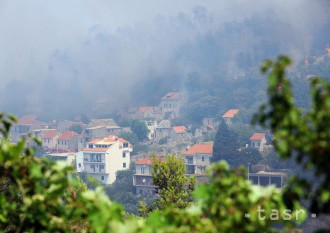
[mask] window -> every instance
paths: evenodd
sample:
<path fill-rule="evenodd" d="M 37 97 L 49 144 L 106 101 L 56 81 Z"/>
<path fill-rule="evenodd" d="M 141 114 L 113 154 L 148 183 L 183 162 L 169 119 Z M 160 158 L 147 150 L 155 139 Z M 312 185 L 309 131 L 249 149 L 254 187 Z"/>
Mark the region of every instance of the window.
<path fill-rule="evenodd" d="M 101 180 L 104 181 L 104 176 L 101 176 Z"/>
<path fill-rule="evenodd" d="M 126 168 L 126 163 L 123 163 L 123 168 Z"/>
<path fill-rule="evenodd" d="M 80 164 L 79 162 L 78 167 L 81 168 L 81 163 Z"/>
<path fill-rule="evenodd" d="M 126 153 L 124 151 L 122 155 L 124 159 L 125 157 L 126 159 Z"/>
<path fill-rule="evenodd" d="M 123 147 L 126 148 L 128 147 L 128 143 L 123 143 Z"/>
<path fill-rule="evenodd" d="M 204 162 L 204 157 L 202 157 L 202 162 Z"/>

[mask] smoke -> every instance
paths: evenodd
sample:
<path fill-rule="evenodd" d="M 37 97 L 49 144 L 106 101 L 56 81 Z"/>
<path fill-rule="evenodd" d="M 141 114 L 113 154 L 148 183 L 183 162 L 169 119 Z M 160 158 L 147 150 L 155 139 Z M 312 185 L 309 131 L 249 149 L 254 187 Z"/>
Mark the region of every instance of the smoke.
<path fill-rule="evenodd" d="M 136 104 L 156 104 L 159 97 L 168 91 L 183 89 L 185 75 L 193 72 L 206 73 L 224 71 L 230 76 L 241 78 L 249 66 L 255 66 L 264 58 L 281 53 L 289 54 L 298 60 L 310 53 L 315 46 L 315 34 L 321 27 L 329 22 L 328 2 L 302 0 L 286 1 L 240 0 L 228 1 L 206 0 L 169 0 L 141 1 L 125 0 L 121 1 L 91 0 L 59 0 L 55 1 L 35 0 L 22 0 L 16 1 L 2 0 L 0 6 L 0 108 L 17 114 L 36 113 L 46 118 L 71 117 L 87 114 L 99 115 L 112 113 Z"/>

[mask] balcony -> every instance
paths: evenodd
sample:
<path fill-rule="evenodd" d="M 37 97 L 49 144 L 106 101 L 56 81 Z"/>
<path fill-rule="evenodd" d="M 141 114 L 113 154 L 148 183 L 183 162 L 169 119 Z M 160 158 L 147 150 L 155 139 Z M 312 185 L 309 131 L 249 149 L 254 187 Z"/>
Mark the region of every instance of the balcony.
<path fill-rule="evenodd" d="M 104 174 L 105 174 L 106 170 L 105 172 L 105 169 L 95 169 L 87 168 L 89 169 L 85 168 L 83 171 L 83 172 L 88 173 Z"/>
<path fill-rule="evenodd" d="M 140 171 L 142 170 L 136 170 L 135 175 L 144 175 L 151 176 L 152 174 L 152 172 L 148 170 Z"/>
<path fill-rule="evenodd" d="M 152 177 L 150 176 L 138 176 L 134 175 L 133 180 L 133 185 L 136 186 L 147 186 L 154 187 L 152 180 Z"/>

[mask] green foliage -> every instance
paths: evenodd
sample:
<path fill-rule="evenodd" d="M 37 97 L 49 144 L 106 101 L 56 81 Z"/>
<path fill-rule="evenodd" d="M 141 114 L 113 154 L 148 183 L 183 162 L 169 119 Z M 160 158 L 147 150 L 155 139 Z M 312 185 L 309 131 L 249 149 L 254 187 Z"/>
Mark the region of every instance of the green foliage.
<path fill-rule="evenodd" d="M 184 106 L 183 111 L 184 117 L 189 120 L 188 121 L 193 123 L 196 124 L 200 124 L 205 117 L 213 117 L 217 114 L 219 107 L 220 103 L 222 103 L 221 99 L 219 97 L 215 97 L 207 95 L 195 101 L 191 104 Z"/>
<path fill-rule="evenodd" d="M 81 125 L 75 124 L 76 125 L 72 125 L 69 130 L 72 131 L 77 132 L 75 133 L 81 134 L 83 131 L 83 129 Z"/>
<path fill-rule="evenodd" d="M 0 146 L 0 180 L 3 185 L 3 192 L 0 193 L 0 229 L 6 232 L 65 232 L 80 231 L 90 229 L 94 232 L 104 232 L 105 229 L 112 229 L 108 223 L 115 219 L 120 220 L 123 213 L 121 207 L 110 202 L 104 195 L 100 189 L 95 192 L 87 191 L 85 185 L 79 180 L 70 178 L 71 168 L 60 162 L 55 163 L 45 159 L 39 159 L 33 156 L 35 150 L 25 146 L 26 139 L 21 139 L 17 144 L 3 143 Z M 6 139 L 9 131 L 9 127 L 2 128 Z M 10 126 L 14 121 L 6 117 Z M 36 144 L 40 144 L 39 140 L 35 139 Z M 111 215 L 103 213 L 112 211 Z"/>
<path fill-rule="evenodd" d="M 273 226 L 282 223 L 282 228 L 289 229 L 296 223 L 303 221 L 306 216 L 301 213 L 296 220 L 296 210 L 301 208 L 298 204 L 295 209 L 286 216 L 283 214 L 286 207 L 282 201 L 281 192 L 271 187 L 268 188 L 254 187 L 246 180 L 245 170 L 239 167 L 232 172 L 226 162 L 222 162 L 213 164 L 208 171 L 208 175 L 210 179 L 210 184 L 204 184 L 196 189 L 195 194 L 196 202 L 185 209 L 180 209 L 171 207 L 167 207 L 161 211 L 157 210 L 152 212 L 146 220 L 146 224 L 152 229 L 156 229 L 157 232 L 221 232 L 225 233 L 248 232 L 277 232 Z M 274 210 L 276 210 L 277 217 L 274 218 Z M 261 214 L 258 209 L 262 210 Z M 249 213 L 249 217 L 245 216 Z"/>
<path fill-rule="evenodd" d="M 143 141 L 148 138 L 148 129 L 144 121 L 136 120 L 131 120 L 130 125 L 132 132 L 136 135 L 139 140 L 139 141 Z"/>
<path fill-rule="evenodd" d="M 295 105 L 290 83 L 285 76 L 285 70 L 291 63 L 290 59 L 281 55 L 275 62 L 269 60 L 265 61 L 262 68 L 262 72 L 267 73 L 269 86 L 268 91 L 269 101 L 260 108 L 260 113 L 255 116 L 255 121 L 272 130 L 274 137 L 274 144 L 276 151 L 282 159 L 295 158 L 305 171 L 312 170 L 316 176 L 312 181 L 302 177 L 295 177 L 287 189 L 286 201 L 292 205 L 296 200 L 307 198 L 310 200 L 310 210 L 314 213 L 330 213 L 330 162 L 329 158 L 330 152 L 330 85 L 326 81 L 319 78 L 315 78 L 311 80 L 311 107 L 307 110 L 302 110 Z M 290 197 L 296 197 L 293 201 Z"/>
<path fill-rule="evenodd" d="M 160 139 L 158 143 L 160 144 L 158 145 L 163 145 L 167 144 L 167 143 L 169 139 L 169 137 L 164 137 Z"/>
<path fill-rule="evenodd" d="M 186 169 L 185 165 L 184 160 L 179 157 L 175 155 L 168 155 L 165 161 L 155 158 L 153 158 L 153 169 L 152 171 L 153 183 L 156 187 L 156 193 L 159 194 L 159 200 L 157 200 L 155 204 L 156 208 L 160 209 L 164 209 L 166 207 L 172 207 L 183 208 L 187 207 L 192 200 L 191 194 L 195 187 L 196 182 L 194 176 L 186 177 Z"/>
<path fill-rule="evenodd" d="M 132 163 L 129 170 L 118 171 L 116 175 L 116 180 L 112 185 L 105 188 L 106 193 L 112 201 L 115 201 L 123 205 L 124 208 L 127 213 L 136 214 L 134 215 L 138 214 L 138 203 L 139 199 L 137 195 L 134 194 L 133 177 L 133 175 L 135 171 L 135 167 Z"/>
<path fill-rule="evenodd" d="M 136 135 L 136 134 L 129 132 L 121 132 L 119 135 L 119 137 L 124 139 L 128 141 L 134 146 L 138 144 L 139 142 L 139 140 L 137 136 Z"/>
<path fill-rule="evenodd" d="M 250 163 L 251 164 L 256 164 L 260 162 L 262 158 L 258 150 L 251 148 L 240 148 L 238 141 L 238 137 L 236 133 L 228 128 L 227 124 L 223 121 L 221 121 L 215 139 L 214 143 L 214 147 L 213 162 L 219 161 L 220 160 L 224 160 L 228 162 L 232 167 L 237 167 L 241 165 L 246 166 Z"/>

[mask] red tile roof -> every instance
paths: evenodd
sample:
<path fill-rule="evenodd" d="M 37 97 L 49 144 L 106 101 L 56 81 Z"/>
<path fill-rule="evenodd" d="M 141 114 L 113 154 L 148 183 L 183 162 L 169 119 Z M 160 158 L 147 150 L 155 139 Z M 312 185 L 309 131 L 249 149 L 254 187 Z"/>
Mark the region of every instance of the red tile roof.
<path fill-rule="evenodd" d="M 118 140 L 123 143 L 127 143 L 128 141 L 122 138 L 119 138 Z"/>
<path fill-rule="evenodd" d="M 138 165 L 152 165 L 153 161 L 152 158 L 143 158 L 139 159 L 136 163 Z M 156 158 L 157 163 L 159 161 L 161 162 L 165 160 L 165 158 L 163 157 L 160 157 Z"/>
<path fill-rule="evenodd" d="M 111 135 L 106 138 L 100 141 L 109 142 L 114 142 L 118 140 L 118 137 L 114 136 L 115 135 Z"/>
<path fill-rule="evenodd" d="M 223 116 L 223 118 L 232 118 L 240 111 L 237 109 L 231 109 L 227 111 Z"/>
<path fill-rule="evenodd" d="M 330 47 L 329 47 L 327 48 L 326 49 L 327 53 L 330 54 Z"/>
<path fill-rule="evenodd" d="M 74 137 L 76 136 L 80 136 L 81 135 L 73 131 L 70 131 L 62 133 L 58 139 L 59 140 L 70 140 Z"/>
<path fill-rule="evenodd" d="M 110 148 L 87 148 L 83 149 L 83 151 L 88 152 L 105 152 Z"/>
<path fill-rule="evenodd" d="M 213 154 L 213 144 L 196 144 L 194 145 L 182 154 L 186 155 L 203 154 Z"/>
<path fill-rule="evenodd" d="M 40 124 L 42 123 L 36 120 L 37 118 L 37 116 L 33 115 L 25 115 L 23 116 L 19 119 L 19 120 L 17 124 L 20 125 L 31 125 Z"/>
<path fill-rule="evenodd" d="M 94 139 L 90 141 L 86 144 L 93 144 L 97 143 L 101 141 L 101 139 Z"/>
<path fill-rule="evenodd" d="M 155 107 L 153 106 L 140 106 L 139 109 L 140 112 L 143 113 L 147 111 L 154 111 L 155 109 Z"/>
<path fill-rule="evenodd" d="M 95 144 L 100 142 L 100 143 L 104 142 L 102 143 L 110 143 L 114 142 L 119 141 L 123 143 L 129 143 L 128 141 L 122 138 L 118 138 L 117 136 L 111 135 L 103 139 L 94 139 L 88 142 L 88 144 Z"/>
<path fill-rule="evenodd" d="M 136 163 L 138 165 L 151 165 L 152 161 L 150 158 L 143 158 L 139 159 Z"/>
<path fill-rule="evenodd" d="M 45 139 L 52 139 L 56 137 L 59 133 L 57 130 L 49 130 L 45 131 L 42 133 L 42 137 L 40 138 Z"/>
<path fill-rule="evenodd" d="M 177 126 L 173 127 L 174 132 L 177 133 L 182 133 L 186 132 L 186 127 L 184 126 Z"/>
<path fill-rule="evenodd" d="M 254 141 L 258 141 L 262 140 L 265 136 L 267 134 L 263 133 L 254 133 L 250 138 L 249 140 Z"/>

